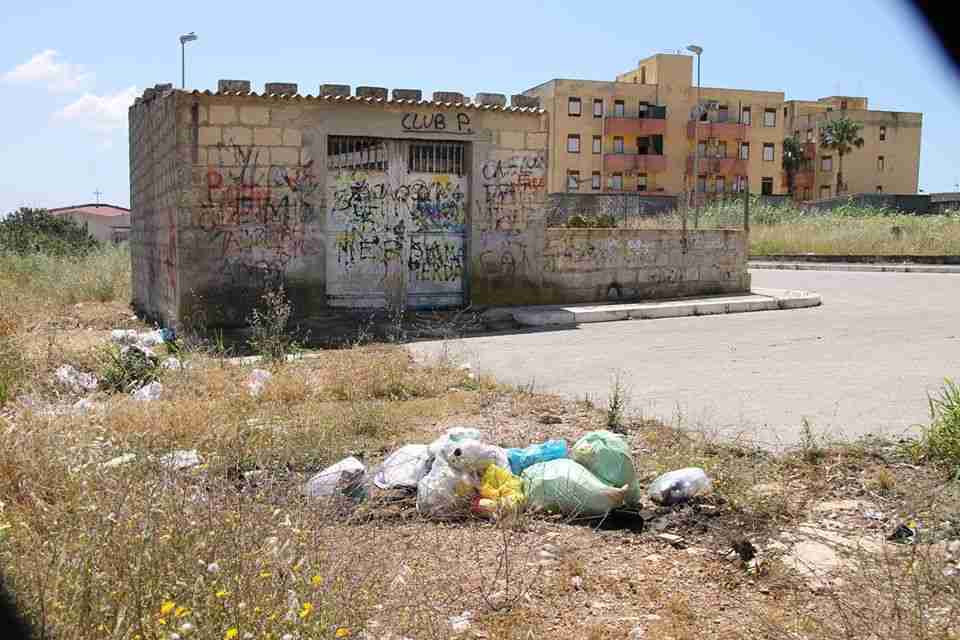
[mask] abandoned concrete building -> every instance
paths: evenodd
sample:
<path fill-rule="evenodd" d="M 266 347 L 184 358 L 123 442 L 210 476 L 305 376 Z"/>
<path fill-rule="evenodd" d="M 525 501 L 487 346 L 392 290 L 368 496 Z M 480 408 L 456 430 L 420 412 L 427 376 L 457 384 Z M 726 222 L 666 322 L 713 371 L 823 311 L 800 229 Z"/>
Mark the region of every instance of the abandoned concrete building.
<path fill-rule="evenodd" d="M 423 101 L 421 91 L 364 87 L 322 85 L 317 96 L 299 94 L 296 84 L 270 83 L 260 95 L 250 91 L 249 81 L 221 81 L 217 92 L 176 90 L 165 84 L 146 90 L 130 109 L 131 243 L 135 307 L 146 315 L 172 327 L 200 314 L 208 324 L 242 325 L 267 285 L 283 284 L 298 314 L 383 307 L 436 308 L 483 305 L 589 302 L 746 291 L 749 287 L 746 232 L 738 229 L 701 231 L 548 228 L 547 196 L 549 116 L 532 97 L 480 94 L 471 100 L 458 93 L 440 92 Z"/>

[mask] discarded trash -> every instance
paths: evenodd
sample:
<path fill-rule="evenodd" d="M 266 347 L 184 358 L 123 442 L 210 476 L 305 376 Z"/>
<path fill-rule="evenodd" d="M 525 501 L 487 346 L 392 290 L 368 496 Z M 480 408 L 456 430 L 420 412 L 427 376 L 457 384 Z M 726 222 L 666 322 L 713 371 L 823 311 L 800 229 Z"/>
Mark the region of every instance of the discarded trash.
<path fill-rule="evenodd" d="M 137 342 L 138 331 L 132 330 L 115 329 L 111 331 L 111 339 L 114 343 L 121 344 L 133 344 Z"/>
<path fill-rule="evenodd" d="M 161 465 L 175 471 L 183 470 L 200 465 L 203 461 L 201 457 L 196 450 L 176 450 L 161 457 L 160 460 Z"/>
<path fill-rule="evenodd" d="M 373 481 L 376 486 L 382 489 L 394 489 L 405 488 L 416 489 L 419 482 L 430 470 L 431 458 L 428 445 L 413 444 L 401 447 L 386 458 L 375 474 Z"/>
<path fill-rule="evenodd" d="M 155 401 L 160 399 L 163 391 L 163 385 L 158 382 L 152 382 L 132 392 L 133 399 L 139 401 Z"/>
<path fill-rule="evenodd" d="M 661 533 L 656 535 L 657 539 L 670 545 L 677 548 L 683 548 L 685 545 L 685 539 L 681 536 L 668 533 Z"/>
<path fill-rule="evenodd" d="M 72 406 L 73 410 L 80 413 L 96 409 L 97 404 L 86 398 L 82 398 L 76 402 Z"/>
<path fill-rule="evenodd" d="M 135 330 L 131 330 L 115 329 L 111 331 L 111 341 L 121 345 L 135 345 L 143 347 L 152 347 L 161 345 L 165 342 L 173 340 L 175 336 L 174 330 L 167 328 L 144 332 L 139 332 Z"/>
<path fill-rule="evenodd" d="M 906 523 L 900 523 L 892 533 L 887 538 L 888 541 L 902 544 L 913 544 L 917 542 L 918 532 L 918 526 L 916 522 L 912 520 Z"/>
<path fill-rule="evenodd" d="M 271 372 L 261 369 L 253 369 L 247 378 L 244 384 L 248 387 L 250 394 L 255 397 L 259 396 L 263 389 L 266 383 L 272 376 Z"/>
<path fill-rule="evenodd" d="M 81 372 L 71 365 L 65 364 L 56 369 L 55 376 L 59 383 L 69 388 L 76 393 L 81 393 L 94 390 L 98 387 L 98 379 L 92 374 Z"/>
<path fill-rule="evenodd" d="M 557 511 L 569 515 L 602 515 L 622 505 L 628 490 L 628 486 L 617 488 L 606 485 L 584 467 L 571 459 L 558 459 L 533 465 L 525 470 L 522 475 L 524 482 L 524 494 L 529 505 L 538 507 L 550 512 Z"/>
<path fill-rule="evenodd" d="M 732 548 L 739 557 L 742 562 L 746 563 L 751 561 L 757 556 L 757 551 L 754 545 L 747 538 L 741 538 L 732 542 Z"/>
<path fill-rule="evenodd" d="M 366 497 L 366 468 L 362 462 L 355 457 L 351 456 L 319 472 L 309 479 L 304 488 L 304 493 L 311 497 L 329 497 L 337 494 L 341 494 L 359 501 Z"/>
<path fill-rule="evenodd" d="M 454 634 L 458 634 L 466 632 L 472 625 L 472 620 L 473 614 L 469 611 L 465 611 L 458 616 L 449 617 L 449 623 Z"/>
<path fill-rule="evenodd" d="M 568 453 L 566 440 L 559 439 L 531 445 L 524 448 L 507 448 L 507 453 L 511 472 L 516 475 L 520 475 L 525 469 L 534 464 L 551 460 L 566 458 Z"/>
<path fill-rule="evenodd" d="M 441 436 L 432 442 L 429 446 L 429 450 L 431 457 L 436 457 L 440 455 L 449 443 L 467 440 L 480 440 L 482 436 L 478 429 L 463 427 L 454 427 L 449 429 Z"/>
<path fill-rule="evenodd" d="M 137 456 L 132 453 L 127 453 L 113 458 L 101 464 L 101 468 L 112 468 L 124 465 L 135 460 Z"/>
<path fill-rule="evenodd" d="M 443 457 L 449 465 L 455 469 L 463 471 L 472 471 L 478 473 L 485 471 L 488 466 L 493 464 L 506 469 L 510 467 L 506 450 L 500 447 L 484 443 L 477 439 L 465 439 L 448 443 L 437 456 Z"/>
<path fill-rule="evenodd" d="M 161 366 L 163 369 L 172 370 L 179 370 L 183 368 L 182 362 L 176 357 L 171 356 L 162 361 Z"/>
<path fill-rule="evenodd" d="M 443 456 L 435 458 L 430 472 L 419 481 L 417 489 L 417 510 L 422 515 L 437 518 L 453 518 L 463 516 L 469 512 L 473 497 L 477 494 L 478 484 L 475 475 L 455 469 L 449 465 Z"/>
<path fill-rule="evenodd" d="M 468 363 L 464 363 L 460 365 L 459 369 L 465 372 L 466 376 L 471 380 L 475 380 L 476 377 L 472 370 L 472 366 Z"/>
<path fill-rule="evenodd" d="M 711 482 L 702 469 L 695 467 L 690 467 L 668 472 L 655 479 L 648 489 L 648 495 L 652 501 L 661 506 L 669 506 L 685 502 L 697 495 L 711 490 Z"/>
<path fill-rule="evenodd" d="M 585 467 L 606 484 L 615 487 L 629 486 L 624 504 L 633 505 L 638 504 L 640 500 L 640 489 L 634 465 L 629 447 L 621 436 L 605 430 L 588 432 L 575 443 L 571 451 L 571 458 Z"/>
<path fill-rule="evenodd" d="M 474 498 L 471 509 L 476 514 L 488 516 L 495 516 L 501 513 L 513 513 L 523 504 L 523 481 L 509 471 L 494 464 L 489 464 L 486 469 L 481 480 L 478 496 Z"/>

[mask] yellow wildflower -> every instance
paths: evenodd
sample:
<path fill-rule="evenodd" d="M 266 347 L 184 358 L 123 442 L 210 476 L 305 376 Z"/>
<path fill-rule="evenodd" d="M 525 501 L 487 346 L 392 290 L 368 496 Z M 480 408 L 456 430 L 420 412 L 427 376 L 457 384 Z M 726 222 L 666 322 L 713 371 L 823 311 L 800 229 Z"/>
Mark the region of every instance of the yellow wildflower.
<path fill-rule="evenodd" d="M 175 617 L 180 618 L 189 614 L 190 610 L 186 607 L 182 606 L 178 606 L 175 611 Z"/>
<path fill-rule="evenodd" d="M 339 638 L 343 638 L 351 636 L 351 632 L 349 628 L 343 627 L 338 627 L 335 632 L 335 637 Z"/>
<path fill-rule="evenodd" d="M 268 578 L 272 576 L 272 574 L 268 571 L 261 571 L 259 575 L 262 578 Z"/>
<path fill-rule="evenodd" d="M 163 616 L 169 615 L 171 611 L 175 609 L 176 605 L 174 601 L 168 600 L 163 602 L 160 608 L 160 615 Z"/>
<path fill-rule="evenodd" d="M 302 606 L 299 615 L 300 618 L 303 619 L 307 618 L 312 612 L 314 607 L 312 603 L 306 601 Z"/>
<path fill-rule="evenodd" d="M 230 592 L 224 589 L 221 589 L 214 594 L 218 598 L 225 598 L 229 596 Z"/>
<path fill-rule="evenodd" d="M 166 619 L 161 617 L 162 618 L 158 618 L 157 623 L 159 625 L 166 625 L 167 622 Z"/>
<path fill-rule="evenodd" d="M 238 636 L 238 629 L 235 627 L 230 627 L 226 632 L 224 636 L 225 640 L 230 640 Z"/>
<path fill-rule="evenodd" d="M 314 575 L 311 579 L 311 584 L 312 582 L 313 586 L 317 587 L 321 586 L 323 581 L 321 576 L 318 574 Z"/>

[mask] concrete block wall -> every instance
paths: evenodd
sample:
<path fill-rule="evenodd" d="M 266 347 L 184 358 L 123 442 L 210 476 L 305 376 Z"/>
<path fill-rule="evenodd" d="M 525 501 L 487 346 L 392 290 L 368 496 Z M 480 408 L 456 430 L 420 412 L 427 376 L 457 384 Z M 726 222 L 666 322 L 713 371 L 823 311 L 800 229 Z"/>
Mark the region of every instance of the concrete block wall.
<path fill-rule="evenodd" d="M 611 194 L 597 193 L 553 193 L 548 196 L 549 202 L 549 212 L 548 225 L 553 226 L 562 226 L 572 215 L 590 216 L 609 215 L 618 220 L 631 217 L 654 216 L 672 211 L 677 207 L 677 197 L 672 195 L 659 195 L 639 193 Z"/>
<path fill-rule="evenodd" d="M 560 302 L 601 302 L 664 298 L 694 295 L 744 292 L 749 291 L 750 277 L 747 270 L 748 236 L 743 230 L 703 230 L 683 232 L 678 230 L 596 229 L 573 229 L 560 228 L 546 230 L 543 288 L 547 295 Z"/>
<path fill-rule="evenodd" d="M 179 313 L 179 299 L 177 217 L 181 178 L 177 154 L 175 92 L 150 89 L 148 99 L 138 99 L 129 111 L 129 165 L 131 190 L 130 243 L 131 248 L 133 305 L 140 313 L 165 324 L 175 323 Z"/>

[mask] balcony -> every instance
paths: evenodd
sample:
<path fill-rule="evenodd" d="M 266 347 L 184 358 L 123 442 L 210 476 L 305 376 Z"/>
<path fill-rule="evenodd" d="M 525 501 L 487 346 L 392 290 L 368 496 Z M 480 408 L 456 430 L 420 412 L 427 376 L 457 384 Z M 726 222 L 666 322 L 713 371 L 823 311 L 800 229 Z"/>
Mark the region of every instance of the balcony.
<path fill-rule="evenodd" d="M 794 190 L 805 188 L 813 188 L 815 181 L 815 176 L 813 170 L 801 170 L 794 174 Z M 784 173 L 782 179 L 782 188 L 785 190 L 789 188 L 788 179 L 786 173 Z"/>
<path fill-rule="evenodd" d="M 604 168 L 606 173 L 656 173 L 665 171 L 667 166 L 666 157 L 662 155 L 627 153 L 606 153 L 604 157 Z"/>
<path fill-rule="evenodd" d="M 698 172 L 702 175 L 715 175 L 732 176 L 747 175 L 747 161 L 736 157 L 732 157 L 700 156 L 698 160 Z M 693 175 L 694 155 L 692 154 L 687 157 L 686 169 L 687 175 Z"/>
<path fill-rule="evenodd" d="M 804 142 L 802 145 L 802 153 L 803 159 L 808 160 L 813 160 L 816 156 L 816 144 L 813 142 Z"/>
<path fill-rule="evenodd" d="M 665 134 L 666 130 L 666 120 L 662 118 L 617 116 L 607 116 L 605 120 L 604 133 L 609 136 L 638 136 L 661 135 Z"/>
<path fill-rule="evenodd" d="M 734 120 L 729 120 L 725 121 L 708 121 L 688 122 L 687 131 L 687 137 L 692 140 L 696 137 L 702 140 L 710 138 L 719 139 L 732 139 L 741 140 L 747 138 L 750 125 L 738 122 Z"/>

